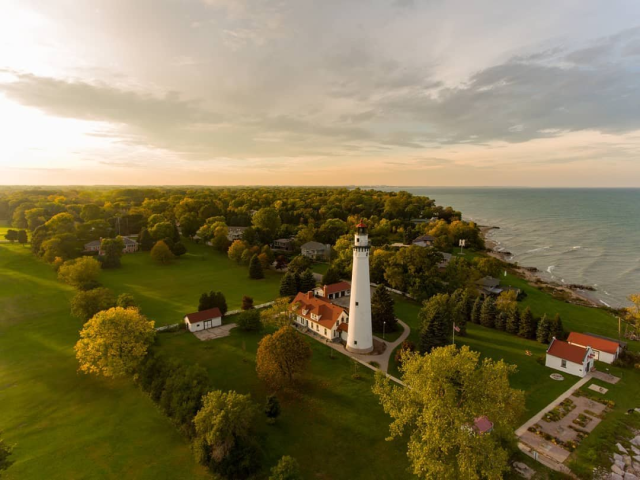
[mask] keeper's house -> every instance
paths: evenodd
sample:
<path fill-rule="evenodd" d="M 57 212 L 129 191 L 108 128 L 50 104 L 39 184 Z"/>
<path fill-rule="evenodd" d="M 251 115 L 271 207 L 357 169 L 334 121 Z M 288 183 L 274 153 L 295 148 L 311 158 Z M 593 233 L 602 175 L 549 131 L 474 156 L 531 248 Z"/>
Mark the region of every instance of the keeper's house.
<path fill-rule="evenodd" d="M 199 331 L 219 326 L 222 324 L 222 315 L 220 309 L 216 307 L 214 308 L 205 310 L 189 314 L 184 317 L 184 321 L 187 326 L 188 330 L 192 332 Z"/>
<path fill-rule="evenodd" d="M 350 283 L 342 281 L 337 283 L 321 286 L 323 287 L 317 287 L 314 291 L 316 296 L 323 297 L 330 300 L 347 296 L 350 296 L 351 288 Z"/>
<path fill-rule="evenodd" d="M 595 355 L 591 347 L 584 347 L 575 345 L 559 340 L 554 337 L 546 353 L 546 366 L 569 374 L 584 377 L 587 373 L 593 369 Z"/>
<path fill-rule="evenodd" d="M 573 345 L 584 347 L 588 346 L 592 348 L 595 355 L 595 359 L 611 365 L 618 357 L 622 349 L 622 345 L 617 341 L 587 334 L 571 332 L 567 338 L 567 342 Z"/>
<path fill-rule="evenodd" d="M 324 298 L 315 296 L 313 291 L 305 293 L 299 292 L 291 304 L 292 311 L 295 323 L 302 327 L 306 327 L 328 340 L 333 341 L 346 340 L 348 329 L 348 315 L 344 309 L 331 303 Z"/>

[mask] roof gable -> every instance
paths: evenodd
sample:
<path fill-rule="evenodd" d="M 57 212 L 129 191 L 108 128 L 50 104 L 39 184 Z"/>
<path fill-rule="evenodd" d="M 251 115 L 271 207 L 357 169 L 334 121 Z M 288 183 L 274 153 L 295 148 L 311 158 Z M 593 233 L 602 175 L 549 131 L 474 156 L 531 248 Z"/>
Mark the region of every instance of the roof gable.
<path fill-rule="evenodd" d="M 300 291 L 291 303 L 293 309 L 296 314 L 301 316 L 310 321 L 317 323 L 326 328 L 333 328 L 341 315 L 345 313 L 345 310 L 338 306 L 333 304 L 321 297 L 314 296 L 313 292 L 301 293 Z"/>
<path fill-rule="evenodd" d="M 578 364 L 582 365 L 587 355 L 588 348 L 586 348 L 571 344 L 554 338 L 551 343 L 547 351 L 547 354 Z"/>
<path fill-rule="evenodd" d="M 617 342 L 596 337 L 586 334 L 575 332 L 571 332 L 567 339 L 568 342 L 584 346 L 589 346 L 596 350 L 608 353 L 615 354 L 620 345 Z"/>
<path fill-rule="evenodd" d="M 214 318 L 218 318 L 222 316 L 220 309 L 218 307 L 214 307 L 214 308 L 192 313 L 185 316 L 185 317 L 189 323 L 195 323 L 200 322 L 205 320 L 209 320 Z"/>

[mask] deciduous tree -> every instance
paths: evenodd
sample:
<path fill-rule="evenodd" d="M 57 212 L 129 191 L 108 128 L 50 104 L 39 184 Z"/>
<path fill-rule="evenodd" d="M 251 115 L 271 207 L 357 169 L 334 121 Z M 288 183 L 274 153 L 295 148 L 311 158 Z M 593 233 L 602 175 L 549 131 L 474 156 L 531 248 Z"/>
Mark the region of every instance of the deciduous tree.
<path fill-rule="evenodd" d="M 271 473 L 268 480 L 302 480 L 303 478 L 299 468 L 298 462 L 292 456 L 282 456 L 277 465 L 272 468 Z"/>
<path fill-rule="evenodd" d="M 10 229 L 9 229 L 5 235 L 4 234 L 5 239 L 9 241 L 11 243 L 13 243 L 18 240 L 18 231 Z"/>
<path fill-rule="evenodd" d="M 116 305 L 116 298 L 112 291 L 107 288 L 100 287 L 89 290 L 77 292 L 71 301 L 71 314 L 76 317 L 84 321 L 88 320 L 101 311 L 110 309 Z"/>
<path fill-rule="evenodd" d="M 252 297 L 244 295 L 242 298 L 241 310 L 247 310 L 254 309 L 254 301 Z"/>
<path fill-rule="evenodd" d="M 0 439 L 0 472 L 8 469 L 14 462 L 11 458 L 10 458 L 14 450 L 14 446 L 7 444 L 4 439 Z"/>
<path fill-rule="evenodd" d="M 272 394 L 267 396 L 264 412 L 267 418 L 269 423 L 275 423 L 276 418 L 280 415 L 281 411 L 281 406 L 276 394 Z"/>
<path fill-rule="evenodd" d="M 258 331 L 262 329 L 262 324 L 260 318 L 260 313 L 257 309 L 243 310 L 238 316 L 236 323 L 241 330 L 246 331 Z"/>
<path fill-rule="evenodd" d="M 394 419 L 390 426 L 391 439 L 408 435 L 408 455 L 414 475 L 424 479 L 500 479 L 508 469 L 509 450 L 507 446 L 513 443 L 513 431 L 524 409 L 524 395 L 522 391 L 512 389 L 509 385 L 509 376 L 515 372 L 516 367 L 486 358 L 480 362 L 480 353 L 469 350 L 468 345 L 458 349 L 454 346 L 446 346 L 424 356 L 408 352 L 404 358 L 402 379 L 407 387 L 394 385 L 382 374 L 377 374 L 373 392 L 377 394 L 384 409 Z M 485 415 L 494 425 L 490 433 L 481 433 L 475 429 L 474 420 Z"/>
<path fill-rule="evenodd" d="M 133 373 L 147 353 L 147 350 L 153 341 L 155 335 L 154 322 L 147 319 L 136 309 L 125 309 L 118 306 L 98 313 L 86 323 L 80 333 L 80 339 L 76 344 L 75 349 L 80 371 L 110 377 L 119 377 Z"/>
<path fill-rule="evenodd" d="M 116 306 L 123 308 L 130 308 L 132 307 L 137 308 L 137 304 L 135 300 L 134 296 L 128 293 L 123 293 L 117 296 Z"/>
<path fill-rule="evenodd" d="M 150 253 L 152 259 L 159 263 L 163 264 L 167 264 L 171 262 L 175 257 L 175 256 L 167 245 L 162 239 L 155 244 Z"/>
<path fill-rule="evenodd" d="M 102 264 L 103 268 L 116 268 L 121 266 L 121 258 L 125 247 L 124 240 L 121 236 L 114 238 L 108 238 L 102 239 L 100 250 L 103 252 L 103 259 Z"/>
<path fill-rule="evenodd" d="M 277 328 L 290 325 L 291 324 L 292 306 L 288 297 L 280 297 L 274 301 L 274 302 L 271 306 L 261 310 L 261 320 L 265 326 L 266 325 Z"/>
<path fill-rule="evenodd" d="M 286 386 L 291 386 L 299 375 L 305 368 L 311 356 L 311 349 L 303 337 L 291 326 L 284 326 L 273 334 L 263 337 L 258 346 L 256 362 L 258 375 L 270 388 L 280 388 Z"/>
<path fill-rule="evenodd" d="M 58 270 L 58 279 L 65 283 L 74 287 L 84 289 L 83 286 L 92 282 L 96 282 L 100 273 L 101 267 L 100 263 L 93 257 L 84 256 L 76 259 L 65 262 Z"/>
<path fill-rule="evenodd" d="M 17 239 L 20 244 L 23 245 L 27 243 L 28 243 L 28 235 L 26 231 L 24 230 L 19 230 L 18 233 L 18 237 Z"/>
<path fill-rule="evenodd" d="M 262 265 L 258 257 L 255 253 L 251 258 L 249 265 L 249 277 L 252 279 L 264 279 L 264 273 Z"/>

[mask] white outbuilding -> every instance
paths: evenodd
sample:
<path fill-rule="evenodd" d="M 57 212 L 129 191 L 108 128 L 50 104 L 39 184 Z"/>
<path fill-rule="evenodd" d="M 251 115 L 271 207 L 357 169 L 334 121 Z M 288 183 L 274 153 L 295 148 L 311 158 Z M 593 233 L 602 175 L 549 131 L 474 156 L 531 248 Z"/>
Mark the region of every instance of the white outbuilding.
<path fill-rule="evenodd" d="M 573 345 L 585 347 L 589 346 L 592 348 L 595 355 L 595 360 L 601 361 L 605 363 L 612 364 L 618 357 L 622 349 L 622 345 L 618 342 L 614 340 L 601 337 L 585 333 L 571 332 L 567 338 L 567 342 Z"/>
<path fill-rule="evenodd" d="M 594 361 L 595 356 L 591 347 L 583 347 L 575 345 L 559 340 L 554 337 L 546 353 L 546 366 L 569 374 L 584 377 L 587 373 L 593 369 Z"/>
<path fill-rule="evenodd" d="M 189 331 L 194 332 L 220 326 L 222 323 L 222 315 L 220 309 L 217 307 L 189 314 L 184 317 L 184 321 Z"/>

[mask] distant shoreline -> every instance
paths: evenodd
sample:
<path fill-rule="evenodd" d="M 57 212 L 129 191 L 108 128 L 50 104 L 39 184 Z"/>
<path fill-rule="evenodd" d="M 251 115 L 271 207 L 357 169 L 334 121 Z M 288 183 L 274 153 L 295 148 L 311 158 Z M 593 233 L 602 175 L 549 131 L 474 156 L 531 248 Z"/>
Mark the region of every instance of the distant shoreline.
<path fill-rule="evenodd" d="M 520 277 L 541 289 L 547 291 L 557 297 L 569 303 L 595 308 L 605 307 L 595 300 L 580 292 L 578 287 L 573 288 L 546 280 L 539 275 L 540 270 L 536 267 L 530 267 L 524 266 L 510 260 L 511 252 L 503 252 L 495 250 L 498 243 L 488 237 L 488 233 L 495 229 L 499 229 L 499 226 L 491 226 L 479 225 L 480 231 L 485 243 L 487 254 L 491 256 L 499 259 L 510 265 L 513 271 Z"/>

